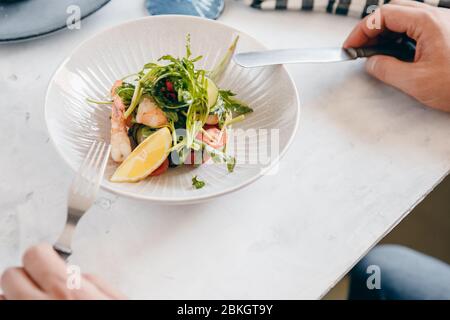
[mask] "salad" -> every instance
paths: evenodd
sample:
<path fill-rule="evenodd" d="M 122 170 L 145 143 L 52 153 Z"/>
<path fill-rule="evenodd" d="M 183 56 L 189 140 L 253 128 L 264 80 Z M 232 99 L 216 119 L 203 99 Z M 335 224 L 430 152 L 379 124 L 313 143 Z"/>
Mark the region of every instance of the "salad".
<path fill-rule="evenodd" d="M 115 82 L 111 90 L 112 101 L 102 102 L 89 100 L 94 103 L 108 103 L 112 105 L 111 118 L 111 157 L 119 166 L 110 180 L 114 182 L 136 182 L 151 176 L 163 175 L 169 168 L 185 165 L 200 165 L 208 160 L 225 165 L 230 173 L 234 170 L 236 159 L 227 154 L 227 132 L 234 123 L 244 120 L 245 115 L 253 111 L 248 105 L 236 98 L 234 93 L 229 90 L 219 88 L 217 84 L 228 66 L 236 48 L 238 36 L 234 41 L 221 61 L 210 71 L 196 68 L 196 62 L 201 60 L 203 56 L 192 56 L 189 34 L 186 40 L 186 52 L 184 57 L 178 58 L 166 54 L 154 62 L 146 63 L 138 73 Z M 193 180 L 193 188 L 201 188 L 206 184 L 195 176 Z"/>

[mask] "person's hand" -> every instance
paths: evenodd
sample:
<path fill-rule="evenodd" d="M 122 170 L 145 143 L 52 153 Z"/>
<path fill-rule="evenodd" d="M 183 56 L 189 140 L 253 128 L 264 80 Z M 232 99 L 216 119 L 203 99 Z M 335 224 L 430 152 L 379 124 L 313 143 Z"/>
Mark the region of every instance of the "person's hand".
<path fill-rule="evenodd" d="M 4 295 L 0 295 L 0 299 L 15 300 L 72 299 L 80 300 L 95 299 L 124 299 L 125 297 L 98 278 L 94 276 L 86 274 L 82 275 L 79 289 L 70 289 L 67 283 L 68 276 L 67 267 L 63 260 L 55 252 L 50 245 L 44 244 L 29 248 L 23 257 L 23 267 L 19 267 L 7 269 L 1 277 L 1 287 Z"/>
<path fill-rule="evenodd" d="M 359 23 L 348 37 L 344 43 L 344 48 L 357 47 L 376 44 L 378 38 L 384 34 L 387 30 L 398 33 L 405 33 L 411 38 L 417 41 L 415 61 L 411 63 L 399 61 L 395 58 L 381 55 L 369 58 L 366 65 L 367 71 L 378 79 L 399 89 L 412 96 L 427 106 L 450 112 L 450 91 L 448 87 L 450 83 L 450 9 L 436 8 L 416 1 L 394 0 L 389 4 L 381 6 L 372 14 L 368 16 Z M 374 20 L 374 14 L 380 14 L 381 20 L 381 28 L 371 28 L 372 23 L 367 23 L 368 18 Z"/>

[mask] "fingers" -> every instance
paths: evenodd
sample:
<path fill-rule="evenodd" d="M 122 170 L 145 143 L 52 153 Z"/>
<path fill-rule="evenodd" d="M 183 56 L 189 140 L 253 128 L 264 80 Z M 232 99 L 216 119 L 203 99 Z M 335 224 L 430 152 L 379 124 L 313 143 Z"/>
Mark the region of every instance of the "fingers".
<path fill-rule="evenodd" d="M 4 295 L 0 299 L 17 300 L 23 300 L 27 299 L 38 300 L 46 299 L 46 295 L 42 292 L 30 278 L 26 273 L 23 268 L 10 268 L 3 273 L 1 280 L 1 285 Z"/>
<path fill-rule="evenodd" d="M 380 25 L 380 28 L 372 28 L 371 23 L 369 26 L 369 21 L 374 18 L 378 17 L 383 18 L 380 16 L 380 9 L 377 9 L 375 12 L 361 20 L 351 32 L 348 36 L 344 42 L 343 47 L 346 48 L 355 48 L 360 47 L 366 45 L 373 40 L 379 35 L 383 32 L 382 27 L 382 20 L 379 21 Z"/>
<path fill-rule="evenodd" d="M 125 300 L 128 298 L 107 283 L 102 279 L 90 274 L 86 274 L 85 273 L 84 278 L 98 288 L 101 292 L 107 296 L 112 299 L 121 300 Z"/>
<path fill-rule="evenodd" d="M 79 275 L 80 279 L 80 288 L 69 288 L 68 281 L 68 271 L 65 263 L 57 254 L 49 244 L 42 244 L 31 248 L 26 252 L 23 258 L 24 269 L 36 284 L 53 299 L 108 299 L 108 296 L 103 293 L 94 285 L 88 281 L 82 278 L 81 274 Z"/>
<path fill-rule="evenodd" d="M 421 25 L 420 21 L 424 20 L 423 10 L 419 10 L 409 5 L 402 5 L 388 4 L 380 7 L 373 13 L 362 20 L 353 30 L 344 42 L 343 46 L 344 48 L 359 47 L 366 45 L 381 34 L 387 30 L 398 33 L 407 33 L 408 36 L 416 40 L 418 39 L 421 33 Z"/>
<path fill-rule="evenodd" d="M 24 268 L 9 268 L 3 275 L 1 279 L 1 285 L 4 296 L 0 294 L 0 300 L 5 299 L 79 299 L 85 300 L 92 299 L 125 299 L 125 297 L 106 283 L 96 277 L 88 275 L 83 277 L 78 267 L 74 268 L 74 272 L 70 271 L 50 245 L 43 244 L 30 248 L 24 255 L 23 260 Z"/>
<path fill-rule="evenodd" d="M 27 250 L 23 257 L 23 261 L 24 269 L 35 283 L 46 292 L 53 294 L 58 294 L 62 290 L 61 285 L 65 285 L 67 281 L 67 275 L 66 266 L 64 262 L 57 254 L 49 244 L 40 244 Z"/>
<path fill-rule="evenodd" d="M 411 95 L 411 85 L 410 79 L 414 79 L 414 68 L 411 63 L 404 62 L 392 57 L 379 55 L 369 58 L 366 64 L 366 68 L 367 72 L 376 78 L 405 92 Z"/>

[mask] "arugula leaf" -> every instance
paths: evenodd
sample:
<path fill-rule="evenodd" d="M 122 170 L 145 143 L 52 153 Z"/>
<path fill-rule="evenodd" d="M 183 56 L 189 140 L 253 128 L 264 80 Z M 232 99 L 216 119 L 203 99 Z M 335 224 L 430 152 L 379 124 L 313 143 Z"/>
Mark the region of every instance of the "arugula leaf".
<path fill-rule="evenodd" d="M 138 72 L 123 79 L 123 85 L 117 89 L 117 93 L 127 107 L 124 116 L 133 119 L 132 125 L 129 129 L 129 134 L 136 146 L 152 133 L 154 129 L 136 123 L 135 119 L 138 106 L 143 96 L 151 96 L 166 115 L 168 122 L 167 127 L 171 130 L 173 143 L 171 151 L 177 154 L 181 164 L 185 162 L 194 150 L 206 150 L 215 162 L 225 164 L 229 172 L 233 171 L 236 164 L 235 158 L 226 154 L 226 149 L 220 150 L 213 149 L 196 139 L 198 132 L 202 130 L 209 115 L 214 113 L 219 119 L 219 129 L 244 119 L 244 115 L 253 111 L 249 106 L 235 98 L 235 94 L 228 90 L 219 90 L 216 104 L 213 106 L 209 104 L 208 85 L 211 81 L 218 81 L 229 64 L 236 47 L 238 38 L 236 38 L 218 65 L 211 71 L 195 68 L 196 61 L 202 60 L 202 56 L 194 56 L 191 49 L 190 35 L 186 36 L 186 51 L 184 57 L 175 57 L 169 54 L 163 56 L 155 62 L 149 62 Z M 197 186 L 204 187 L 204 182 L 196 178 L 192 180 Z M 179 136 L 175 129 L 185 129 L 185 134 Z M 124 80 L 134 77 L 129 83 Z"/>
<path fill-rule="evenodd" d="M 231 173 L 233 172 L 236 164 L 236 160 L 235 157 L 229 155 L 224 152 L 221 151 L 213 148 L 207 144 L 203 143 L 202 144 L 202 145 L 204 149 L 215 163 L 225 163 L 227 166 L 228 172 Z"/>
<path fill-rule="evenodd" d="M 235 94 L 229 90 L 219 90 L 219 94 L 224 103 L 224 107 L 230 111 L 236 116 L 238 116 L 253 112 L 253 109 L 252 109 L 247 105 L 235 98 Z"/>
<path fill-rule="evenodd" d="M 227 160 L 227 168 L 229 173 L 232 173 L 233 172 L 236 165 L 236 159 L 233 157 L 229 157 Z"/>
<path fill-rule="evenodd" d="M 173 111 L 165 111 L 165 114 L 169 122 L 173 123 L 177 123 L 179 120 L 178 113 Z"/>
<path fill-rule="evenodd" d="M 204 181 L 200 180 L 199 180 L 197 176 L 194 176 L 192 179 L 192 184 L 195 189 L 199 189 L 203 188 L 206 184 Z"/>
<path fill-rule="evenodd" d="M 86 98 L 86 100 L 88 103 L 100 105 L 110 105 L 114 102 L 110 100 L 111 101 L 101 101 L 89 98 Z"/>
<path fill-rule="evenodd" d="M 136 87 L 132 84 L 124 82 L 121 86 L 116 89 L 116 92 L 122 100 L 125 105 L 130 105 L 132 99 L 134 94 L 135 88 Z"/>

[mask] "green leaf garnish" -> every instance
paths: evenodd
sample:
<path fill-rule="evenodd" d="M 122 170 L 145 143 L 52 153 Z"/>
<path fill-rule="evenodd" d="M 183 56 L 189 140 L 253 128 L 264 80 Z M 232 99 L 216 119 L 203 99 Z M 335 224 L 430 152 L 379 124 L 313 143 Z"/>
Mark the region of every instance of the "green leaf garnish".
<path fill-rule="evenodd" d="M 192 179 L 192 184 L 195 189 L 199 189 L 203 188 L 206 184 L 204 181 L 200 180 L 199 180 L 197 176 L 194 176 Z"/>
<path fill-rule="evenodd" d="M 242 115 L 253 112 L 253 109 L 252 109 L 247 105 L 239 100 L 235 98 L 235 94 L 232 92 L 228 90 L 219 90 L 219 94 L 224 103 L 224 107 L 230 111 L 236 116 Z"/>

